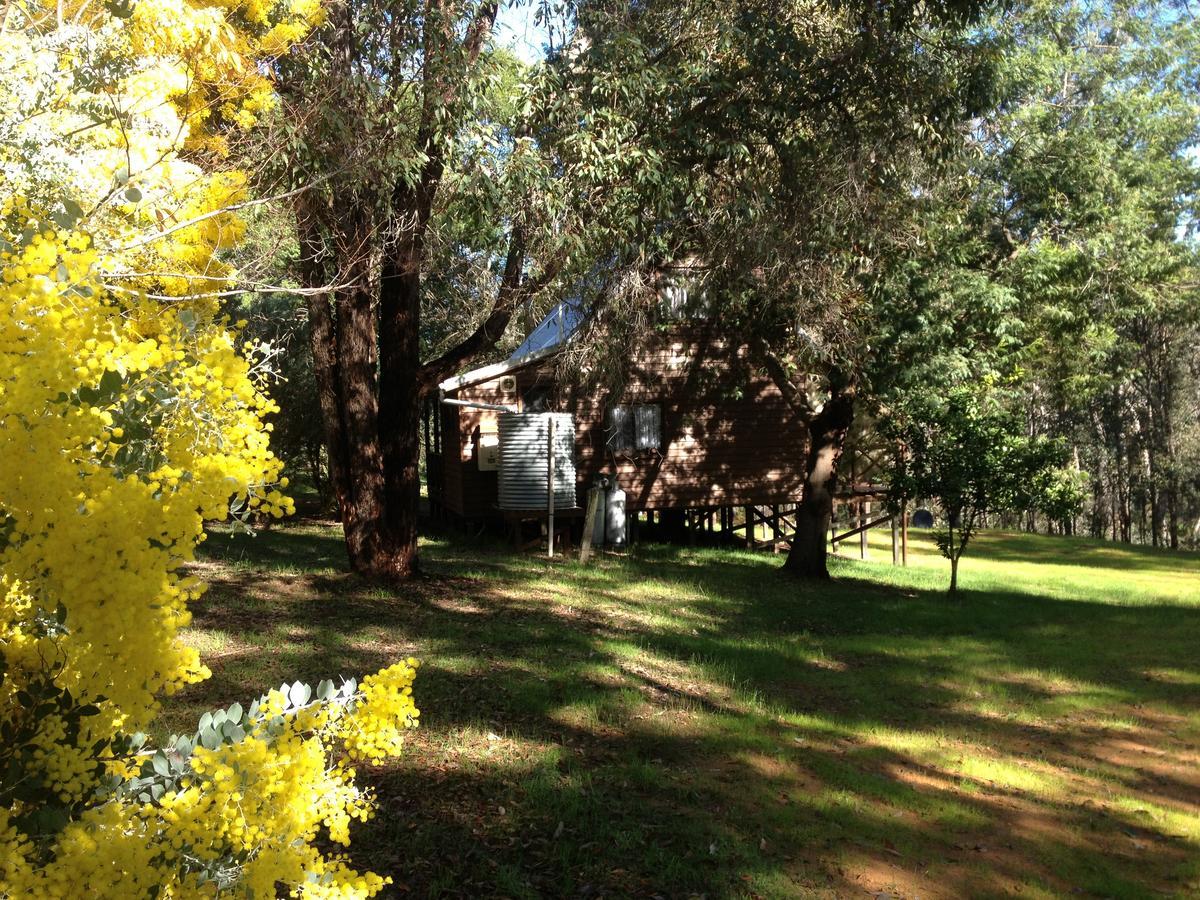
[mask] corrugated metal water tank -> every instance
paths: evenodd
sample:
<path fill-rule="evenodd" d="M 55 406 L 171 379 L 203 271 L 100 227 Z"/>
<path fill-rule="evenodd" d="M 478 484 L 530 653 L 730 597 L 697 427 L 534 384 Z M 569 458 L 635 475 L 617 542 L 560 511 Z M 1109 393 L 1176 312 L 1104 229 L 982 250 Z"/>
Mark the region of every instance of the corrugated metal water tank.
<path fill-rule="evenodd" d="M 574 457 L 575 435 L 573 417 L 565 413 L 505 413 L 499 415 L 499 440 L 500 462 L 498 502 L 499 508 L 511 510 L 541 510 L 547 507 L 547 459 L 549 422 L 552 417 L 555 423 L 555 472 L 554 485 L 555 507 L 561 509 L 576 507 L 576 479 Z"/>

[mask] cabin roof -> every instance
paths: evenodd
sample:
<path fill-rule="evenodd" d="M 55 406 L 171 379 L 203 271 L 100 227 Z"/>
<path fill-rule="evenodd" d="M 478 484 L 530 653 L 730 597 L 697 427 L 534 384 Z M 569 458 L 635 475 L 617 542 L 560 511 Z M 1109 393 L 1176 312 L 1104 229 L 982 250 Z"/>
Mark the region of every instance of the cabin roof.
<path fill-rule="evenodd" d="M 557 344 L 520 357 L 514 356 L 504 361 L 469 371 L 440 382 L 439 387 L 444 392 L 451 392 L 464 387 L 495 379 L 512 372 L 534 362 L 552 355 L 562 348 Z"/>
<path fill-rule="evenodd" d="M 495 379 L 531 363 L 552 355 L 561 349 L 582 322 L 583 316 L 578 304 L 567 301 L 556 305 L 507 360 L 471 370 L 443 381 L 438 385 L 442 391 L 454 391 L 466 386 Z"/>

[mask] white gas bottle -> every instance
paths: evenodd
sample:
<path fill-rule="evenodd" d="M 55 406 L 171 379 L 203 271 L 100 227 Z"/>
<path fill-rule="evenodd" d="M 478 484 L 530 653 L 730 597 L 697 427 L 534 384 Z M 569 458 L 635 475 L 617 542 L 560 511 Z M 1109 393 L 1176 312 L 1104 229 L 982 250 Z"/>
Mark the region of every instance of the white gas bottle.
<path fill-rule="evenodd" d="M 607 493 L 606 514 L 606 535 L 607 543 L 611 546 L 620 548 L 625 546 L 627 542 L 626 492 L 614 483 Z"/>

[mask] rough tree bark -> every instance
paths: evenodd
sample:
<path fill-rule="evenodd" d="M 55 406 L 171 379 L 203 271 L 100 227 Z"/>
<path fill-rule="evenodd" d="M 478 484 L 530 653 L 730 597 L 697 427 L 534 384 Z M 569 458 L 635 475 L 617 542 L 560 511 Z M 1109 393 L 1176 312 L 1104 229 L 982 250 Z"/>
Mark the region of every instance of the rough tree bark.
<path fill-rule="evenodd" d="M 795 415 L 804 422 L 809 436 L 804 458 L 805 477 L 801 496 L 795 511 L 796 528 L 791 547 L 783 568 L 786 573 L 803 578 L 828 579 L 828 534 L 836 489 L 838 466 L 853 419 L 856 390 L 855 380 L 835 368 L 826 375 L 828 399 L 818 408 L 814 405 L 803 387 L 794 382 L 786 366 L 765 344 L 760 343 L 754 347 L 756 357 L 763 365 Z"/>
<path fill-rule="evenodd" d="M 341 415 L 341 397 L 338 383 L 335 324 L 328 298 L 323 294 L 313 293 L 306 296 L 310 343 L 319 405 L 329 466 L 331 489 L 340 515 L 348 502 L 349 486 L 345 449 L 346 431 Z M 315 213 L 306 199 L 297 204 L 300 274 L 302 283 L 311 287 L 328 283 L 323 256 L 324 247 Z"/>
<path fill-rule="evenodd" d="M 805 478 L 803 490 L 796 511 L 796 533 L 783 568 L 791 574 L 807 578 L 828 579 L 827 552 L 827 539 L 836 488 L 838 465 L 853 418 L 855 392 L 851 384 L 834 384 L 829 398 L 817 413 L 808 418 L 809 443 L 805 456 Z"/>

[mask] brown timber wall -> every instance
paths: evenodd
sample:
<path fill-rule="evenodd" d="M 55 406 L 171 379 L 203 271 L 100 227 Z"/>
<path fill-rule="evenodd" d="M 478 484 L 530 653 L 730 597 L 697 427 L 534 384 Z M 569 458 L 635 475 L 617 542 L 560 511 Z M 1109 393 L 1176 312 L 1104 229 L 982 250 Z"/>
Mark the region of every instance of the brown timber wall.
<path fill-rule="evenodd" d="M 748 370 L 720 341 L 707 339 L 701 330 L 682 328 L 654 335 L 631 354 L 629 376 L 618 398 L 579 397 L 559 407 L 574 411 L 580 498 L 599 473 L 614 475 L 627 494 L 627 507 L 633 510 L 786 503 L 799 499 L 807 435 L 770 379 Z M 497 472 L 478 469 L 479 435 L 496 432 L 496 412 L 443 405 L 443 462 L 446 508 L 470 519 L 494 514 L 497 492 Z M 659 404 L 662 412 L 662 446 L 659 450 L 613 453 L 606 448 L 604 422 L 609 404 Z M 520 405 L 520 397 L 534 385 L 551 383 L 553 376 L 550 365 L 532 365 L 512 373 L 517 382 L 515 391 L 502 392 L 500 379 L 463 388 L 451 395 L 459 399 Z"/>

